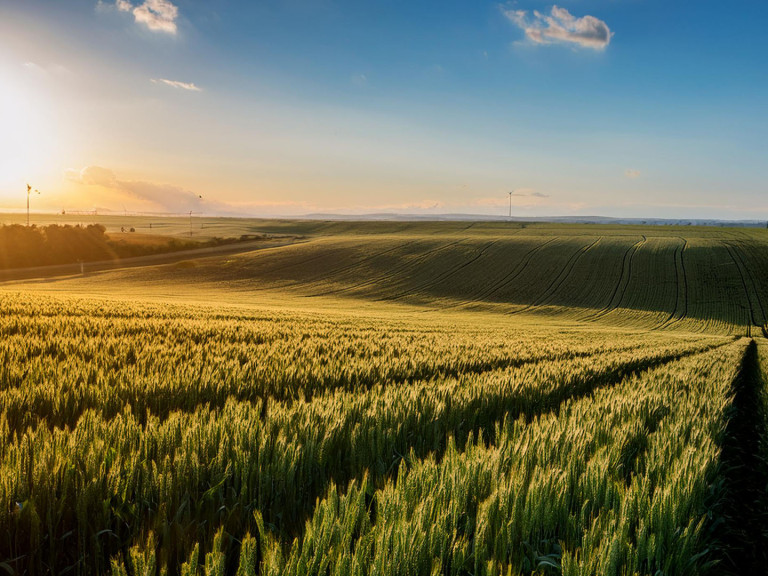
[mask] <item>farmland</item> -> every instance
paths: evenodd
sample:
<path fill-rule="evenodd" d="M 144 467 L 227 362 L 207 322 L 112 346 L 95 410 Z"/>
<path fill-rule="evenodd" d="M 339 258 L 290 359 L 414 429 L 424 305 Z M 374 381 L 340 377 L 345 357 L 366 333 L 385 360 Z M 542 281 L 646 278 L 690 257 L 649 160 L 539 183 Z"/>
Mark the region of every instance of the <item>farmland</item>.
<path fill-rule="evenodd" d="M 450 222 L 390 223 L 244 221 L 234 233 L 291 236 L 294 243 L 236 255 L 212 256 L 164 265 L 4 283 L 0 289 L 0 567 L 12 574 L 430 574 L 738 574 L 764 571 L 768 518 L 765 372 L 768 366 L 765 326 L 768 321 L 768 230 Z"/>

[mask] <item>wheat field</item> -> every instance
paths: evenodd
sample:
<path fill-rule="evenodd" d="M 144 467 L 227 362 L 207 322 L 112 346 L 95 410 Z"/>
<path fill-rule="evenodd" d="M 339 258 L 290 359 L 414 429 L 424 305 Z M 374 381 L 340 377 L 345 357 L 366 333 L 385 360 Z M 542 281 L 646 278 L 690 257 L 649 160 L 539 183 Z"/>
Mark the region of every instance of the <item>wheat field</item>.
<path fill-rule="evenodd" d="M 767 519 L 765 337 L 768 307 L 768 230 L 501 223 L 379 223 L 246 221 L 239 233 L 283 234 L 296 238 L 290 245 L 162 265 L 3 283 L 0 290 L 0 567 L 10 574 L 220 575 L 273 574 L 483 574 L 652 575 L 758 573 L 766 565 Z"/>

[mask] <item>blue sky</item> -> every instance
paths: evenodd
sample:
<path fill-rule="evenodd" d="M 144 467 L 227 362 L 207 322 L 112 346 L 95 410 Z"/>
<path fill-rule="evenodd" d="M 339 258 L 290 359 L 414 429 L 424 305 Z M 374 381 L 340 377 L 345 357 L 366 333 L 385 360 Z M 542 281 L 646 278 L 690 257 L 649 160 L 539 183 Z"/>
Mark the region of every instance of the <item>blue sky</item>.
<path fill-rule="evenodd" d="M 43 190 L 37 204 L 41 209 L 101 209 L 180 212 L 193 208 L 212 213 L 283 214 L 322 212 L 504 213 L 512 189 L 516 213 L 526 215 L 600 214 L 613 216 L 768 218 L 765 191 L 768 76 L 763 60 L 768 51 L 768 5 L 762 2 L 692 3 L 641 0 L 476 2 L 291 0 L 247 1 L 120 0 L 0 1 L 0 77 L 8 88 L 0 105 L 9 132 L 0 159 L 0 208 L 20 208 L 25 196 L 18 191 L 28 179 Z"/>

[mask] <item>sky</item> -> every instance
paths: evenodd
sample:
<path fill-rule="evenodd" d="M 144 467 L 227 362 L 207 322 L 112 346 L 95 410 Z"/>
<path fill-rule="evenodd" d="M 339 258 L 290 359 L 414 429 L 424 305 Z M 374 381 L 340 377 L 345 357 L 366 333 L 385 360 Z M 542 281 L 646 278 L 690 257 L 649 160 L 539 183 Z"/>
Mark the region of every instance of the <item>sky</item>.
<path fill-rule="evenodd" d="M 0 211 L 24 209 L 30 183 L 32 210 L 286 216 L 320 213 L 507 214 L 526 216 L 594 215 L 645 218 L 767 219 L 768 104 L 768 3 L 761 1 L 599 0 L 434 1 L 371 0 L 0 0 Z"/>

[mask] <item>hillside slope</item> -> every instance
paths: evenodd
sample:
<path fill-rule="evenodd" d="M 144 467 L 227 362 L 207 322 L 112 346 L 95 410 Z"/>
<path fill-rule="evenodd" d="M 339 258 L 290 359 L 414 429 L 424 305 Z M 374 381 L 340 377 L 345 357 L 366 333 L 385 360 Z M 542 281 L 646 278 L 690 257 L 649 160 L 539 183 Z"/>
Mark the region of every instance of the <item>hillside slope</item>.
<path fill-rule="evenodd" d="M 126 282 L 144 289 L 162 289 L 182 285 L 185 291 L 212 288 L 245 301 L 266 294 L 414 305 L 439 308 L 486 309 L 512 314 L 558 315 L 577 320 L 652 327 L 680 326 L 687 329 L 747 333 L 768 323 L 768 231 L 732 229 L 526 225 L 511 223 L 390 223 L 346 223 L 298 223 L 296 230 L 282 223 L 279 232 L 315 233 L 298 244 L 226 257 L 202 259 L 188 265 L 174 265 L 113 272 L 60 281 L 60 288 L 89 287 L 107 291 Z"/>

